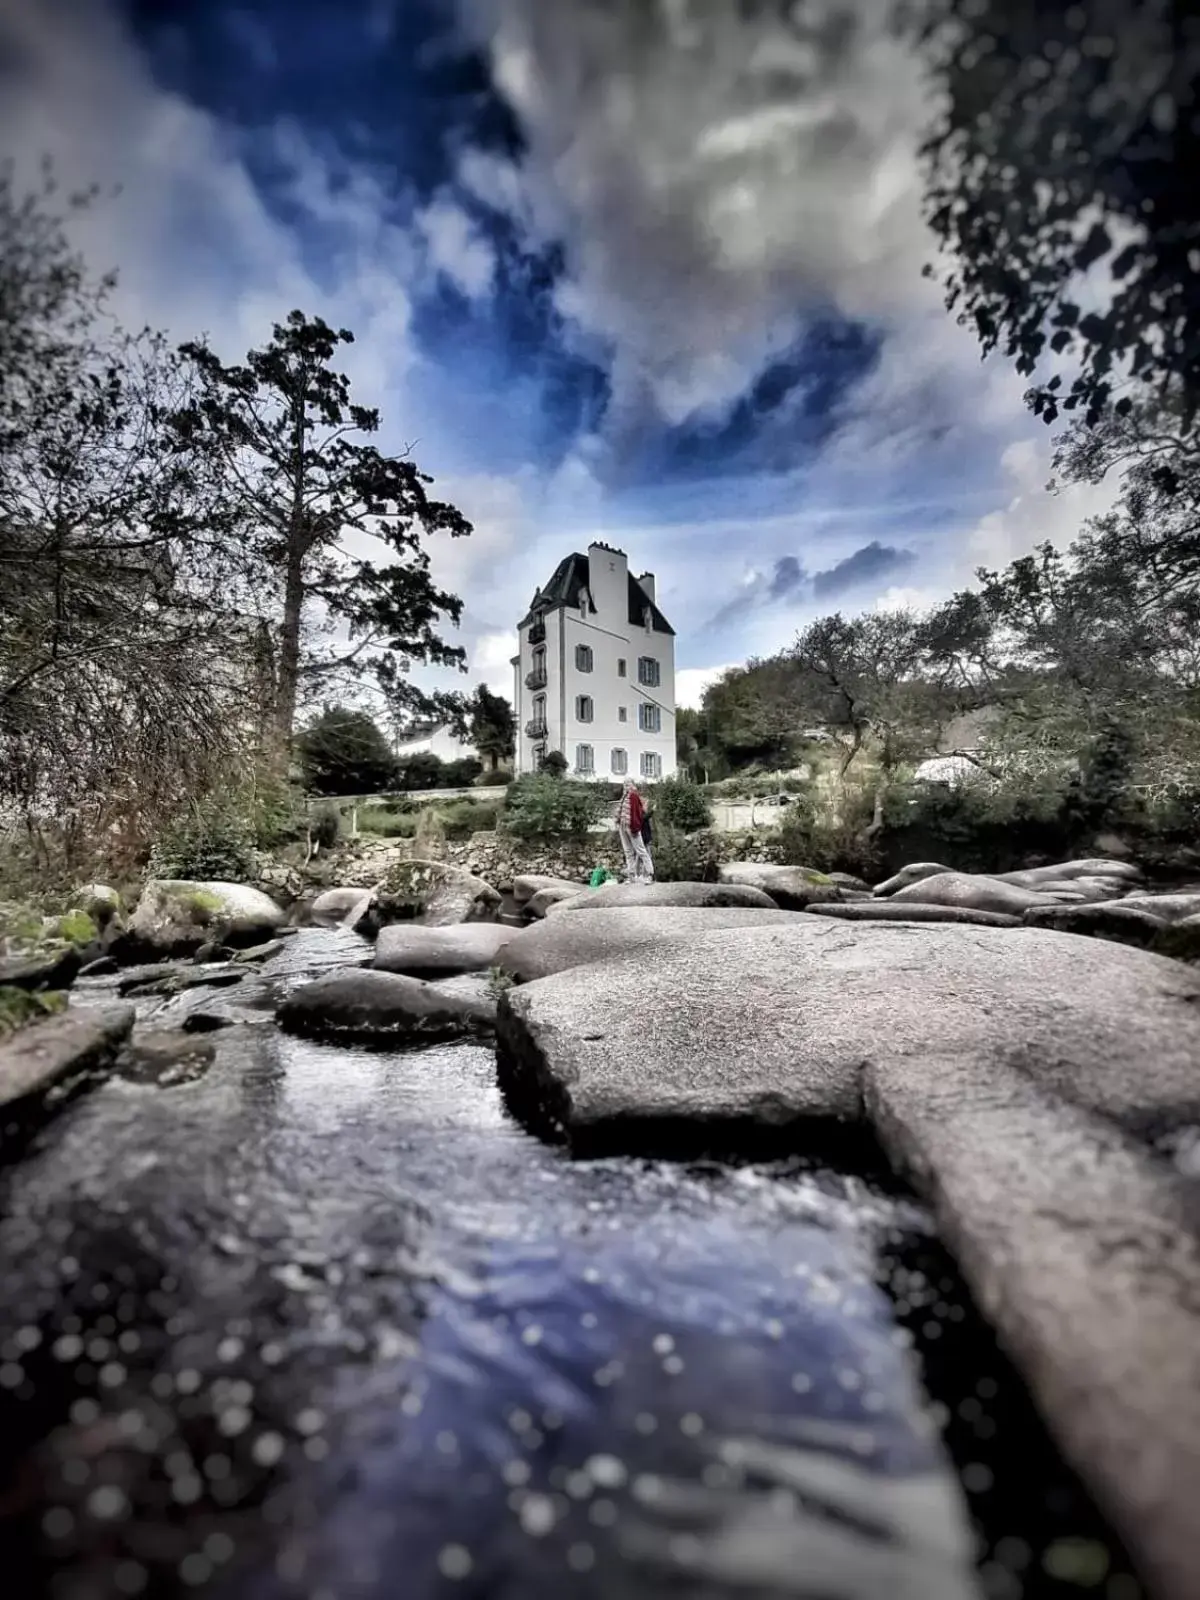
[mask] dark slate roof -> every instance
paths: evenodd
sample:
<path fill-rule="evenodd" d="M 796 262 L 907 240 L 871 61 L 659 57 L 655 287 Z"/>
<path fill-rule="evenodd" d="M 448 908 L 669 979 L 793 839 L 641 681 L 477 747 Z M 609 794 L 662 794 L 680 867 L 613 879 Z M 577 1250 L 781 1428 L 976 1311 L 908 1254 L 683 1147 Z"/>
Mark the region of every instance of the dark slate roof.
<path fill-rule="evenodd" d="M 518 626 L 525 627 L 537 617 L 562 606 L 578 608 L 589 578 L 588 558 L 585 554 L 573 553 L 561 561 L 547 584 L 536 593 L 528 611 Z M 674 631 L 654 602 L 650 600 L 634 576 L 628 575 L 628 619 L 631 625 L 642 626 L 643 612 L 647 606 L 652 611 L 652 630 L 674 636 Z M 589 602 L 589 610 L 595 613 L 594 603 Z"/>

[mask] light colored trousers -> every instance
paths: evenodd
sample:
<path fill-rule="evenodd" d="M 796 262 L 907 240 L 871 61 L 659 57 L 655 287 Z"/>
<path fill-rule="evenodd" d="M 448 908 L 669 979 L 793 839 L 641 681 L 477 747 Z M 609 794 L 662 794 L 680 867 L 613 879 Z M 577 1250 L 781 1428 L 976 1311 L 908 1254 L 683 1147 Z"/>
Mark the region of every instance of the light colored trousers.
<path fill-rule="evenodd" d="M 618 831 L 626 865 L 627 876 L 631 879 L 653 879 L 654 872 L 652 859 L 649 851 L 641 836 L 632 834 L 629 829 L 621 826 Z"/>

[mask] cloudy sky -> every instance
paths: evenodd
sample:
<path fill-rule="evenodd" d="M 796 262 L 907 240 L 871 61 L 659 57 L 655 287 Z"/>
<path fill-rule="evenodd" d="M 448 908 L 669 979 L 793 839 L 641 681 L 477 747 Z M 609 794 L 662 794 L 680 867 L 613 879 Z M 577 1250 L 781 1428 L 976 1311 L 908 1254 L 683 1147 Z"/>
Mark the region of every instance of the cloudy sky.
<path fill-rule="evenodd" d="M 239 357 L 294 306 L 356 332 L 347 360 L 359 399 L 382 407 L 386 445 L 407 444 L 477 531 L 437 553 L 436 572 L 463 596 L 471 679 L 510 693 L 515 621 L 562 555 L 601 536 L 659 575 L 659 601 L 677 630 L 682 698 L 692 704 L 716 668 L 780 648 L 814 615 L 940 597 L 982 564 L 1001 565 L 1045 538 L 1066 542 L 1101 490 L 1048 496 L 1049 436 L 1021 407 L 1023 383 L 1003 361 L 985 362 L 920 271 L 934 251 L 921 219 L 915 146 L 932 101 L 916 65 L 883 26 L 882 0 L 734 6 L 725 0 L 6 0 L 2 0 L 0 7 L 0 146 L 30 170 L 48 153 L 67 180 L 121 187 L 81 224 L 81 239 L 96 268 L 119 267 L 123 315 Z"/>

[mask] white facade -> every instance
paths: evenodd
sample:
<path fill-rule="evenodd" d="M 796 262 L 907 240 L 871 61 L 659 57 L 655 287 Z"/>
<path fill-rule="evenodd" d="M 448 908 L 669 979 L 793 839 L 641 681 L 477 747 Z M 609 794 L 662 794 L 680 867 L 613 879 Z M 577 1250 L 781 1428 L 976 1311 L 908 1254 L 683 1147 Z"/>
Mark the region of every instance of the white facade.
<path fill-rule="evenodd" d="M 442 725 L 418 737 L 398 743 L 395 747 L 395 756 L 402 761 L 419 754 L 430 754 L 447 763 L 477 756 L 472 746 L 456 737 L 450 730 L 448 725 Z"/>
<path fill-rule="evenodd" d="M 561 751 L 573 777 L 610 781 L 629 775 L 643 783 L 669 777 L 676 772 L 675 634 L 656 606 L 653 575 L 631 576 L 625 553 L 594 542 L 585 554 L 568 556 L 536 598 L 519 628 L 519 655 L 514 658 L 514 702 L 517 712 L 517 771 L 534 772 L 548 752 Z"/>

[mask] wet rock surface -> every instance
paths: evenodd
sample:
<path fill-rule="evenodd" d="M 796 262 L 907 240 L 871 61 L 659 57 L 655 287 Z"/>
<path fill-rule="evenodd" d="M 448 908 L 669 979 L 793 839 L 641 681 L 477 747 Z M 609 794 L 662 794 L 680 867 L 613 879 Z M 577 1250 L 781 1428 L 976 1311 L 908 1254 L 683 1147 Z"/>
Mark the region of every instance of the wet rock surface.
<path fill-rule="evenodd" d="M 80 1082 L 109 1067 L 134 1024 L 133 1007 L 111 1006 L 91 1012 L 67 1013 L 45 1017 L 0 1040 L 0 1121 L 17 1114 L 25 1102 L 65 1096 L 78 1087 Z"/>
<path fill-rule="evenodd" d="M 64 988 L 74 981 L 83 964 L 79 951 L 71 946 L 32 954 L 0 958 L 0 987 L 8 986 L 35 991 L 52 991 Z"/>
<path fill-rule="evenodd" d="M 347 973 L 333 972 L 296 988 L 281 1002 L 275 1017 L 284 1030 L 312 1037 L 366 1041 L 378 1039 L 449 1039 L 492 1030 L 496 1007 L 487 1001 L 459 996 L 412 978 L 373 969 Z"/>
<path fill-rule="evenodd" d="M 0 1360 L 0 1522 L 11 1567 L 52 1600 L 142 1593 L 275 1600 L 495 1597 L 499 1600 L 652 1600 L 652 1596 L 952 1600 L 984 1592 L 976 1563 L 1014 1583 L 1081 1548 L 1121 1577 L 1126 1559 L 1054 1459 L 1002 1357 L 977 1327 L 919 1206 L 888 1187 L 796 1160 L 720 1168 L 622 1160 L 578 1163 L 524 1135 L 503 1112 L 490 1049 L 469 1043 L 395 1053 L 347 1049 L 235 1026 L 217 1036 L 211 1068 L 193 1081 L 156 1087 L 114 1078 L 61 1115 L 26 1162 L 0 1176 Z M 946 1412 L 925 1398 L 906 1320 L 939 1327 Z M 284 991 L 350 951 L 339 935 L 306 950 L 307 934 L 272 967 Z M 961 1482 L 941 1442 L 940 1425 L 964 1431 Z M 1047 1576 L 1036 1593 L 1066 1598 L 1076 1585 Z"/>
<path fill-rule="evenodd" d="M 377 940 L 373 966 L 380 971 L 427 977 L 445 976 L 488 969 L 495 964 L 501 951 L 515 935 L 514 928 L 490 923 L 469 923 L 450 928 L 396 925 L 382 929 Z"/>

